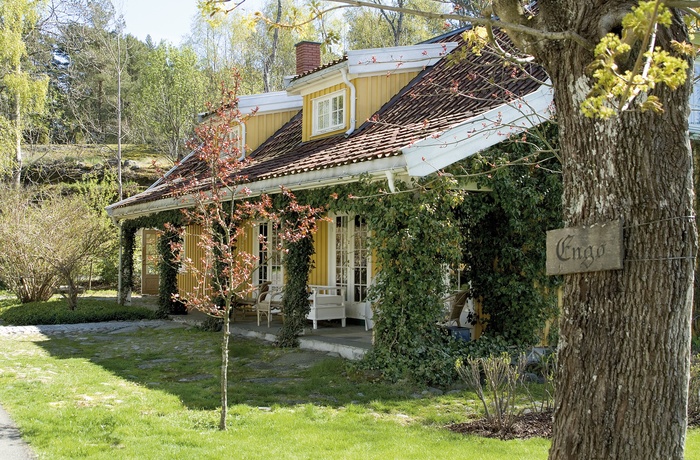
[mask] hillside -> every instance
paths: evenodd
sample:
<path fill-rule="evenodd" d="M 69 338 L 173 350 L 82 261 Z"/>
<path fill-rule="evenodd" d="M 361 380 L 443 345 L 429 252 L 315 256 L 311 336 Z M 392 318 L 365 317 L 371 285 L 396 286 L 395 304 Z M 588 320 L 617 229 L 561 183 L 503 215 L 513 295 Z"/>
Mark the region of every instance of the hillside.
<path fill-rule="evenodd" d="M 23 177 L 26 182 L 35 183 L 73 183 L 82 180 L 88 175 L 95 175 L 100 178 L 109 173 L 116 175 L 116 161 L 117 145 L 31 145 L 23 147 L 24 157 L 24 166 Z M 122 145 L 122 152 L 123 166 L 122 173 L 124 183 L 136 184 L 138 188 L 148 187 L 160 176 L 153 162 L 160 167 L 167 170 L 172 163 L 161 155 L 146 146 L 140 145 Z"/>

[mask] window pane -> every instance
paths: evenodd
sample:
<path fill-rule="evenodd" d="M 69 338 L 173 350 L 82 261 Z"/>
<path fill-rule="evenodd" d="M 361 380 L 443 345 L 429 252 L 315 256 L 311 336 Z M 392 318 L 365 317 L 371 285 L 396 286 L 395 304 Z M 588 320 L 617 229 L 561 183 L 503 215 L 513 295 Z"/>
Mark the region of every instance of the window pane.
<path fill-rule="evenodd" d="M 317 107 L 317 130 L 323 130 L 328 128 L 330 124 L 330 101 L 328 100 L 318 102 Z"/>

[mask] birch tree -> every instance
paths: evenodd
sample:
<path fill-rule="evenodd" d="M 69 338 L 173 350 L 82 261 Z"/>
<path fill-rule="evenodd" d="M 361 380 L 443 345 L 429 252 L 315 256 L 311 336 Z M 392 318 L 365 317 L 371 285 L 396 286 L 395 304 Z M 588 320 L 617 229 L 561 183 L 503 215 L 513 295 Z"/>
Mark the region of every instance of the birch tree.
<path fill-rule="evenodd" d="M 48 85 L 48 79 L 44 76 L 34 75 L 28 57 L 24 37 L 33 31 L 39 18 L 40 0 L 3 0 L 0 4 L 0 105 L 1 109 L 0 114 L 0 152 L 2 156 L 0 163 L 0 172 L 10 170 L 14 184 L 20 185 L 23 155 L 22 154 L 22 140 L 26 117 L 33 113 L 41 113 L 44 109 Z"/>

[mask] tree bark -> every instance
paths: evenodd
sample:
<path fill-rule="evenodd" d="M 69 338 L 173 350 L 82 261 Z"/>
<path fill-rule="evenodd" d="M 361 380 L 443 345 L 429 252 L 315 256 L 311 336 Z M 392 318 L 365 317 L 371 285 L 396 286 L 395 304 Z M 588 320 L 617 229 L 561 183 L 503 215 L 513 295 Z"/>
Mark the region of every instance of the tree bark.
<path fill-rule="evenodd" d="M 18 91 L 15 95 L 15 99 L 14 103 L 15 107 L 14 121 L 15 127 L 15 170 L 13 173 L 13 183 L 18 189 L 21 185 L 21 174 L 23 163 L 23 157 L 21 145 L 22 137 L 22 131 L 21 96 Z M 21 67 L 19 63 L 16 68 L 16 73 L 18 76 L 21 72 Z"/>
<path fill-rule="evenodd" d="M 229 315 L 231 312 L 232 306 L 229 298 L 223 317 L 221 353 L 221 373 L 220 377 L 221 381 L 221 408 L 219 429 L 223 431 L 227 429 L 226 423 L 228 410 L 228 374 L 229 352 L 230 330 L 230 320 Z"/>
<path fill-rule="evenodd" d="M 560 319 L 560 333 L 558 383 L 550 459 L 683 459 L 688 391 L 690 327 L 695 257 L 697 246 L 694 206 L 693 167 L 688 132 L 689 97 L 692 78 L 675 92 L 660 84 L 654 92 L 664 104 L 664 113 L 658 114 L 630 111 L 608 120 L 594 120 L 583 116 L 579 108 L 592 83 L 585 69 L 592 59 L 591 53 L 572 42 L 551 42 L 536 49 L 537 60 L 545 66 L 553 82 L 558 123 L 560 128 L 564 191 L 563 202 L 565 226 L 572 227 L 623 219 L 625 260 L 623 270 L 566 275 L 564 304 Z M 620 16 L 620 2 L 543 1 L 539 18 L 553 30 L 573 30 L 595 44 Z M 659 29 L 658 45 L 670 51 L 670 40 L 686 41 L 688 35 L 677 13 L 671 29 Z"/>

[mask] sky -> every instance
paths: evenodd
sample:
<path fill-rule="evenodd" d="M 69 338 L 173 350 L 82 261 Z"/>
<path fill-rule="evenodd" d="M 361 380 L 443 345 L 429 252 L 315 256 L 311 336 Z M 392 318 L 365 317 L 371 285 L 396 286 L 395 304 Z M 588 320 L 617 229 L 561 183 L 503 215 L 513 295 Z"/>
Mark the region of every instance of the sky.
<path fill-rule="evenodd" d="M 197 0 L 115 0 L 114 5 L 119 15 L 120 6 L 126 23 L 126 31 L 142 40 L 146 40 L 146 36 L 150 34 L 153 42 L 157 44 L 163 39 L 168 41 L 175 45 L 179 45 L 185 35 L 189 34 L 191 20 L 197 12 Z"/>

